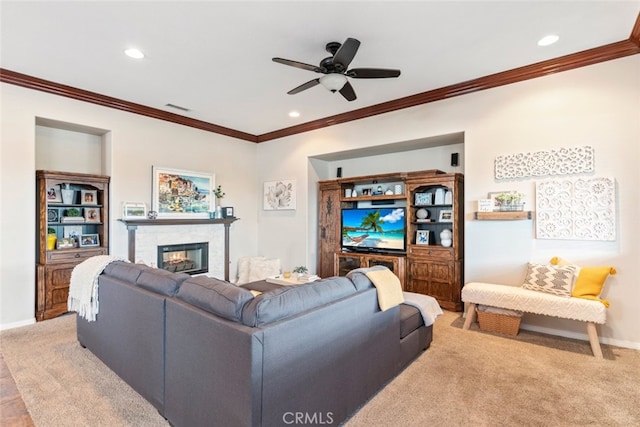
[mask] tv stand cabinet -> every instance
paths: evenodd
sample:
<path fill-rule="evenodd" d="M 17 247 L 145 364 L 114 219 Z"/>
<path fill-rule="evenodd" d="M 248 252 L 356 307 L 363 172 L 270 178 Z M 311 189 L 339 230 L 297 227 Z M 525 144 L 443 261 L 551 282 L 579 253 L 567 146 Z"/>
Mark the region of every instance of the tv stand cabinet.
<path fill-rule="evenodd" d="M 378 254 L 351 252 L 335 252 L 334 275 L 344 276 L 351 271 L 358 268 L 373 267 L 371 266 L 381 265 L 385 266 L 395 273 L 395 275 L 399 277 L 403 290 L 405 290 L 405 255 Z"/>
<path fill-rule="evenodd" d="M 437 170 L 414 171 L 342 178 L 318 182 L 318 251 L 317 274 L 321 277 L 344 275 L 356 268 L 377 265 L 386 265 L 399 277 L 404 290 L 429 295 L 435 298 L 443 308 L 453 311 L 462 311 L 461 291 L 464 281 L 464 176 L 458 173 L 447 173 Z M 406 207 L 406 255 L 348 252 L 342 252 L 341 209 L 346 208 L 371 207 L 382 207 L 397 206 Z M 440 235 L 445 229 L 450 231 L 450 238 L 443 242 Z"/>

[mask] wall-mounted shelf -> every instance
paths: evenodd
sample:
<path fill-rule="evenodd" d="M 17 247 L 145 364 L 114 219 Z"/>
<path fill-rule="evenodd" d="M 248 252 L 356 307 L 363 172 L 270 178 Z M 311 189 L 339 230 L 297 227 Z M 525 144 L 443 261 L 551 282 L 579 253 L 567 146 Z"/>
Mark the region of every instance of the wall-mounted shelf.
<path fill-rule="evenodd" d="M 532 219 L 532 211 L 496 211 L 494 212 L 474 212 L 474 220 L 528 220 Z"/>

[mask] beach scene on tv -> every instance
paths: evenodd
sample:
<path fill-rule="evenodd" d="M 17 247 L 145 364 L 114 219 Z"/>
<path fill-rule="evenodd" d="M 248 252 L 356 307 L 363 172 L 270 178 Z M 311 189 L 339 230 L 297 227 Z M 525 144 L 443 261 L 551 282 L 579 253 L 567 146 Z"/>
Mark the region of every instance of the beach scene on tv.
<path fill-rule="evenodd" d="M 342 212 L 342 247 L 367 248 L 397 250 L 401 251 L 405 249 L 405 210 L 397 208 L 382 208 L 378 209 L 373 208 L 369 209 L 344 209 Z"/>

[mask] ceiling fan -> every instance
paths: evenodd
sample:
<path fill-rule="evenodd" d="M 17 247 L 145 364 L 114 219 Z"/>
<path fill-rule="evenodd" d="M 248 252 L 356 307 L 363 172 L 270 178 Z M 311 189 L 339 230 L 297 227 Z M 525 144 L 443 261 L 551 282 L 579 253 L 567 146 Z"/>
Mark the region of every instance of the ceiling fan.
<path fill-rule="evenodd" d="M 382 78 L 390 78 L 397 77 L 401 74 L 400 70 L 391 69 L 369 68 L 359 68 L 347 69 L 356 54 L 360 44 L 359 40 L 352 38 L 347 38 L 343 44 L 336 42 L 327 43 L 325 48 L 332 56 L 323 59 L 318 66 L 308 64 L 277 57 L 271 59 L 275 62 L 322 74 L 324 74 L 324 76 L 309 81 L 287 92 L 288 94 L 293 95 L 320 84 L 332 92 L 339 91 L 342 96 L 349 101 L 353 101 L 357 98 L 353 88 L 346 77 L 365 79 Z"/>

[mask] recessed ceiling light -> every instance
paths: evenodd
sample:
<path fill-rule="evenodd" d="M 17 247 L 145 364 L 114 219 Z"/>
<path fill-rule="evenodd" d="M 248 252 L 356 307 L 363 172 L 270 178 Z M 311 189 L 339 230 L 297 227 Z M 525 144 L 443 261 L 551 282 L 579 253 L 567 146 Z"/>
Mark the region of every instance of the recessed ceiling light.
<path fill-rule="evenodd" d="M 291 111 L 289 114 L 290 117 L 295 118 L 299 117 L 300 115 L 301 114 L 297 111 Z"/>
<path fill-rule="evenodd" d="M 555 35 L 547 35 L 539 40 L 537 44 L 540 46 L 548 46 L 555 43 L 559 40 L 559 36 Z"/>
<path fill-rule="evenodd" d="M 134 48 L 130 48 L 125 50 L 125 54 L 130 57 L 136 59 L 140 59 L 144 58 L 145 55 L 138 49 Z"/>

